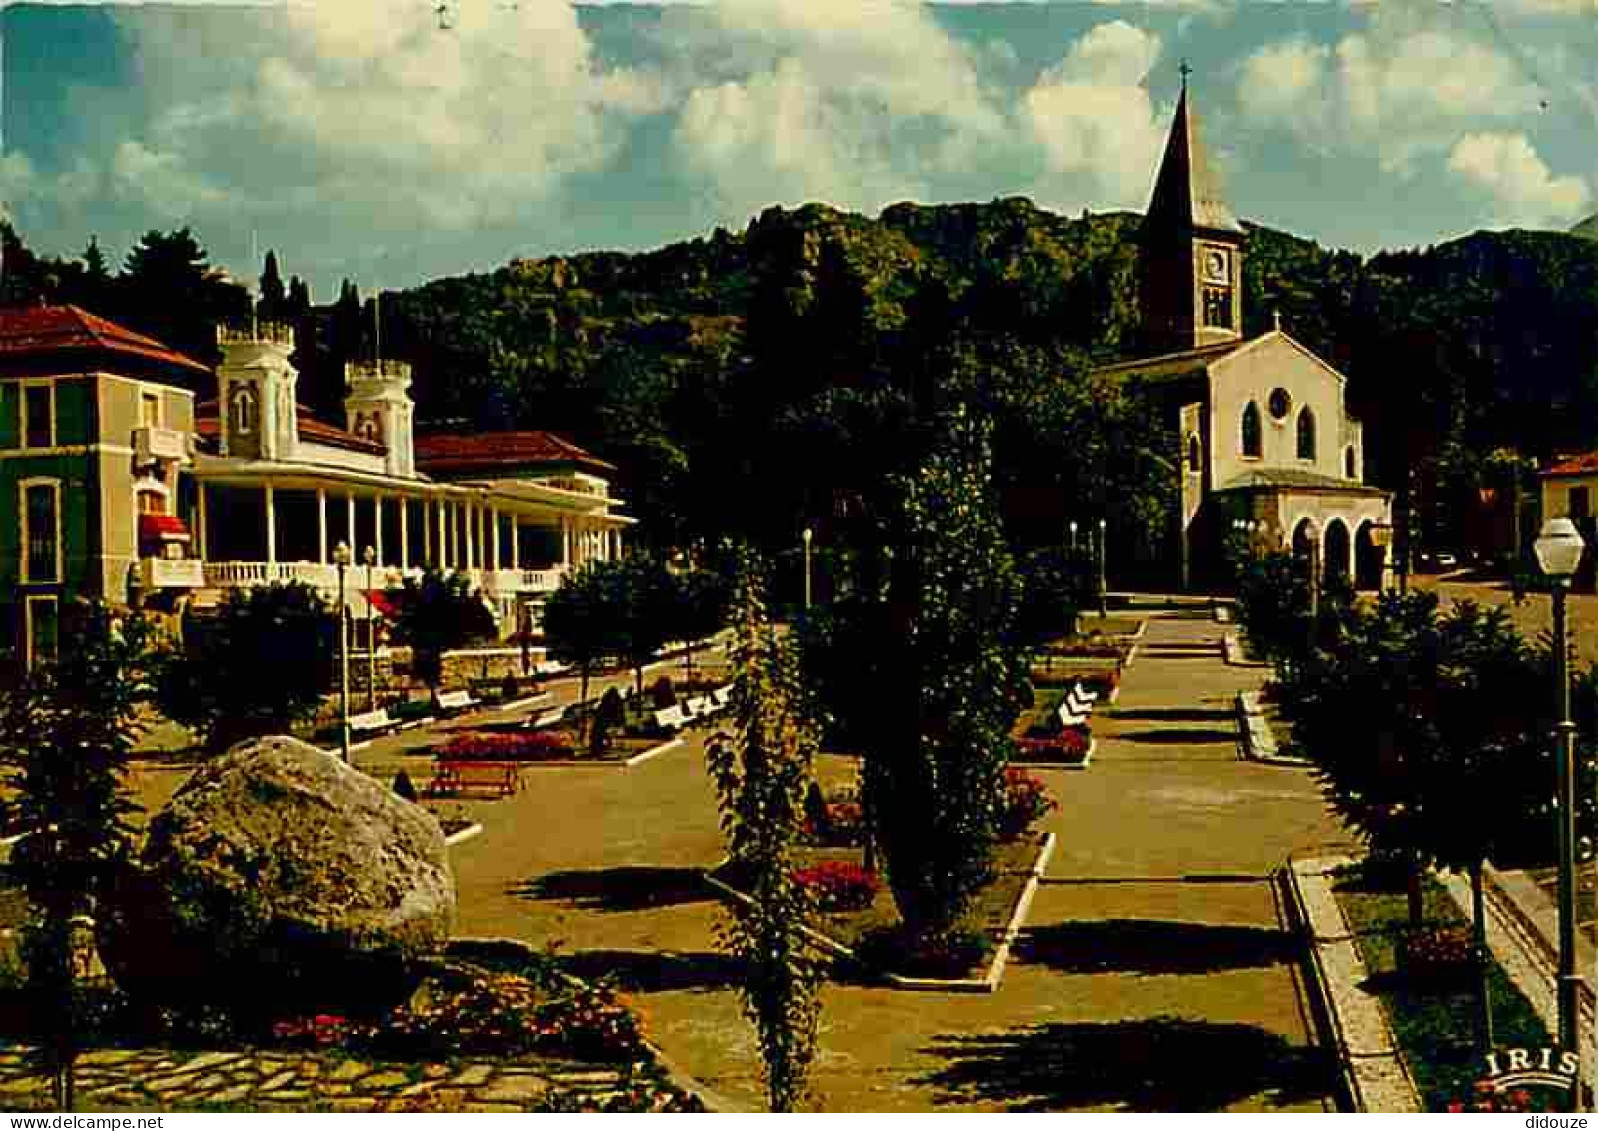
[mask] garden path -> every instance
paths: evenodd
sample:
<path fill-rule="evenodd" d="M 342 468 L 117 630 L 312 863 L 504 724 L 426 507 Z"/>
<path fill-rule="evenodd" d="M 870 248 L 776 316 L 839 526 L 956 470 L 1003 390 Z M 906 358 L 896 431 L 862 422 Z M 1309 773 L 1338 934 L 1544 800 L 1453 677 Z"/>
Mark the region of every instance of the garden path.
<path fill-rule="evenodd" d="M 827 1110 L 1319 1109 L 1333 1079 L 1310 1034 L 1290 947 L 1267 876 L 1294 849 L 1339 839 L 1305 771 L 1245 763 L 1236 758 L 1230 697 L 1261 680 L 1261 672 L 1226 666 L 1218 650 L 1220 627 L 1198 608 L 1156 615 L 1116 703 L 1095 722 L 1098 750 L 1090 770 L 1042 772 L 1062 806 L 1048 824 L 1061 840 L 1013 963 L 997 995 L 925 994 L 832 983 L 824 993 L 820 1049 L 812 1081 L 816 1107 Z M 735 989 L 736 973 L 717 952 L 718 906 L 697 880 L 697 871 L 722 856 L 713 791 L 705 776 L 701 731 L 684 746 L 633 769 L 571 768 L 545 771 L 515 799 L 477 806 L 486 834 L 453 850 L 461 892 L 460 934 L 514 937 L 559 946 L 576 972 L 616 974 L 643 1012 L 651 1035 L 677 1065 L 727 1097 L 756 1108 L 760 1101 L 757 1051 Z"/>

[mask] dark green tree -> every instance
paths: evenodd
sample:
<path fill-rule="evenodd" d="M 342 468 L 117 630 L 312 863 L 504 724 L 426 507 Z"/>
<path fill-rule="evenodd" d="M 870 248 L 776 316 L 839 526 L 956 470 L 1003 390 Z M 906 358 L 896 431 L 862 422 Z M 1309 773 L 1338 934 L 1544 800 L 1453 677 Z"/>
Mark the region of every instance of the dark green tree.
<path fill-rule="evenodd" d="M 333 677 L 337 646 L 336 615 L 313 587 L 295 582 L 232 591 L 214 616 L 186 618 L 182 645 L 160 666 L 156 686 L 158 703 L 164 715 L 199 732 L 208 751 L 221 751 L 246 738 L 289 731 L 295 724 L 314 716 Z M 240 658 L 248 658 L 251 678 L 239 678 Z"/>
<path fill-rule="evenodd" d="M 279 319 L 285 317 L 287 297 L 275 250 L 269 249 L 266 254 L 260 279 L 260 291 L 257 312 L 262 319 Z"/>
<path fill-rule="evenodd" d="M 989 879 L 1004 772 L 1014 748 L 1009 734 L 1018 713 L 1025 671 L 1012 637 L 1021 584 L 999 522 L 991 481 L 991 457 L 984 429 L 959 410 L 949 419 L 945 438 L 917 474 L 900 482 L 902 496 L 888 542 L 894 552 L 876 648 L 883 653 L 882 694 L 863 768 L 866 807 L 886 858 L 888 881 L 905 926 L 917 939 L 936 940 L 949 934 L 972 898 Z"/>
<path fill-rule="evenodd" d="M 810 781 L 817 739 L 798 707 L 796 666 L 767 614 L 765 586 L 755 555 L 745 554 L 734 598 L 734 728 L 731 737 L 717 735 L 706 746 L 707 767 L 715 784 L 729 851 L 751 899 L 734 905 L 730 926 L 723 933 L 725 945 L 744 968 L 744 1010 L 755 1027 L 763 1059 L 770 1111 L 791 1113 L 805 1097 L 805 1081 L 814 1058 L 820 1006 L 818 992 L 821 971 L 805 935 L 814 910 L 806 889 L 794 880 L 795 852 L 803 828 L 805 790 Z"/>
<path fill-rule="evenodd" d="M 634 554 L 616 563 L 607 575 L 611 581 L 610 592 L 620 633 L 620 655 L 635 674 L 635 692 L 641 695 L 643 690 L 643 669 L 656 659 L 660 651 L 679 627 L 678 591 L 674 580 L 660 560 L 650 555 Z"/>
<path fill-rule="evenodd" d="M 248 289 L 231 281 L 210 266 L 207 253 L 189 227 L 169 232 L 149 230 L 130 251 L 116 285 L 118 314 L 131 326 L 201 361 L 216 358 L 215 324 L 242 321 L 249 313 Z"/>
<path fill-rule="evenodd" d="M 716 634 L 726 627 L 731 595 L 725 576 L 714 570 L 696 566 L 671 575 L 672 597 L 667 606 L 669 619 L 668 637 L 685 642 L 687 647 L 685 659 L 689 678 L 692 679 L 694 652 L 699 642 Z"/>
<path fill-rule="evenodd" d="M 472 642 L 493 639 L 496 632 L 494 617 L 480 594 L 473 589 L 468 577 L 458 572 L 446 573 L 429 566 L 419 578 L 408 578 L 398 596 L 398 610 L 394 627 L 396 638 L 411 648 L 413 673 L 435 691 L 443 679 L 442 663 L 445 652 Z"/>
<path fill-rule="evenodd" d="M 75 1110 L 73 1064 L 89 1022 L 79 967 L 88 952 L 88 940 L 78 937 L 79 921 L 89 916 L 133 851 L 134 833 L 128 817 L 138 809 L 127 790 L 126 773 L 141 728 L 142 709 L 149 696 L 150 633 L 142 619 L 120 616 L 103 605 L 83 604 L 71 610 L 57 663 L 34 670 L 0 697 L 0 756 L 14 820 L 29 833 L 14 848 L 9 870 L 24 890 L 34 915 L 22 931 L 30 1010 L 40 1065 L 52 1078 L 58 1108 Z"/>
<path fill-rule="evenodd" d="M 587 702 L 590 678 L 604 664 L 622 652 L 622 627 L 615 595 L 620 587 L 614 576 L 620 563 L 593 561 L 567 573 L 556 590 L 546 601 L 543 611 L 543 630 L 550 658 L 575 668 L 580 678 L 580 701 Z"/>

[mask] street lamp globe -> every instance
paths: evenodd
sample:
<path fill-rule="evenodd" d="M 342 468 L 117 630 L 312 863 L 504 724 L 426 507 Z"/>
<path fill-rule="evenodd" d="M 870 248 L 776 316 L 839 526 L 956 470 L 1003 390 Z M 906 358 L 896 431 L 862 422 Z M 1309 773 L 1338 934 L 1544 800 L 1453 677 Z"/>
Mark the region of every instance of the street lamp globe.
<path fill-rule="evenodd" d="M 334 552 L 334 560 L 337 565 L 342 568 L 347 567 L 351 564 L 352 558 L 352 554 L 350 548 L 347 543 L 341 541 L 336 546 Z"/>
<path fill-rule="evenodd" d="M 1556 581 L 1567 581 L 1574 576 L 1580 564 L 1585 548 L 1584 540 L 1572 520 L 1568 518 L 1554 518 L 1545 522 L 1534 544 L 1534 551 L 1541 570 L 1549 578 Z"/>
<path fill-rule="evenodd" d="M 377 556 L 375 547 L 370 545 L 365 548 L 363 556 L 364 563 L 369 567 L 375 565 Z"/>

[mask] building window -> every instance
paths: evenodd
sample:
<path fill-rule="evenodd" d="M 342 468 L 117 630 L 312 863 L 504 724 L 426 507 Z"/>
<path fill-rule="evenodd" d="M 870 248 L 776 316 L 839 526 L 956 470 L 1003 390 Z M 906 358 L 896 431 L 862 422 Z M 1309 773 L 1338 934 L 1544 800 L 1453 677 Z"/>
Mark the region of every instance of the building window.
<path fill-rule="evenodd" d="M 28 448 L 49 448 L 55 445 L 54 407 L 54 384 L 31 384 L 24 386 L 23 413 L 24 446 Z"/>
<path fill-rule="evenodd" d="M 234 393 L 231 406 L 233 431 L 240 435 L 248 435 L 256 430 L 257 406 L 254 391 L 248 388 L 240 388 Z"/>
<path fill-rule="evenodd" d="M 1244 457 L 1259 458 L 1262 453 L 1261 424 L 1259 410 L 1254 402 L 1250 401 L 1243 411 L 1241 423 L 1241 450 Z"/>
<path fill-rule="evenodd" d="M 161 398 L 157 393 L 143 392 L 141 396 L 140 417 L 142 426 L 155 428 L 161 426 Z"/>
<path fill-rule="evenodd" d="M 1189 472 L 1196 473 L 1202 470 L 1202 455 L 1200 441 L 1196 435 L 1190 435 L 1188 440 L 1187 453 L 1187 467 Z"/>
<path fill-rule="evenodd" d="M 1231 298 L 1229 288 L 1206 285 L 1203 289 L 1203 322 L 1206 327 L 1228 328 L 1232 325 L 1231 314 Z"/>
<path fill-rule="evenodd" d="M 1574 520 L 1583 520 L 1589 518 L 1591 514 L 1590 503 L 1590 487 L 1582 486 L 1569 489 L 1568 496 L 1568 517 Z"/>
<path fill-rule="evenodd" d="M 1358 478 L 1357 459 L 1354 446 L 1349 446 L 1345 451 L 1345 478 L 1354 479 Z"/>
<path fill-rule="evenodd" d="M 23 508 L 23 542 L 22 579 L 23 583 L 60 583 L 61 553 L 59 519 L 59 483 L 55 481 L 26 481 L 21 485 Z"/>
<path fill-rule="evenodd" d="M 1268 408 L 1273 419 L 1277 421 L 1284 421 L 1292 408 L 1292 397 L 1285 388 L 1278 387 L 1273 390 L 1268 399 Z"/>
<path fill-rule="evenodd" d="M 27 665 L 30 670 L 39 665 L 54 663 L 58 654 L 59 624 L 59 608 L 57 598 L 52 596 L 38 597 L 28 597 L 25 604 L 26 616 L 26 626 Z"/>
<path fill-rule="evenodd" d="M 1313 411 L 1306 405 L 1299 413 L 1297 424 L 1297 457 L 1303 460 L 1314 460 L 1316 456 L 1316 426 Z"/>
<path fill-rule="evenodd" d="M 143 489 L 138 491 L 136 497 L 138 514 L 166 515 L 166 498 L 161 492 L 150 489 Z"/>

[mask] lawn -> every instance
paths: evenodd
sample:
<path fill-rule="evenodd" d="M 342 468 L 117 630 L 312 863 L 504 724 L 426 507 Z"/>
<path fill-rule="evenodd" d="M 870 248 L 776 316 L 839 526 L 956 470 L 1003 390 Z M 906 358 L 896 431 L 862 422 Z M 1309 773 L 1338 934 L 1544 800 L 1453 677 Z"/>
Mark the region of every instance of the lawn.
<path fill-rule="evenodd" d="M 1471 1100 L 1473 1086 L 1486 1072 L 1475 1044 L 1474 1024 L 1476 1005 L 1469 979 L 1451 986 L 1417 985 L 1397 970 L 1397 944 L 1408 929 L 1407 900 L 1403 889 L 1395 884 L 1373 883 L 1356 873 L 1340 880 L 1333 889 L 1371 977 L 1363 987 L 1379 998 L 1427 1111 L 1446 1111 L 1450 1102 Z M 1553 1042 L 1534 1009 L 1494 960 L 1488 973 L 1496 1046 L 1538 1048 Z M 1427 926 L 1469 925 L 1440 884 L 1428 878 L 1424 892 L 1424 912 Z"/>

